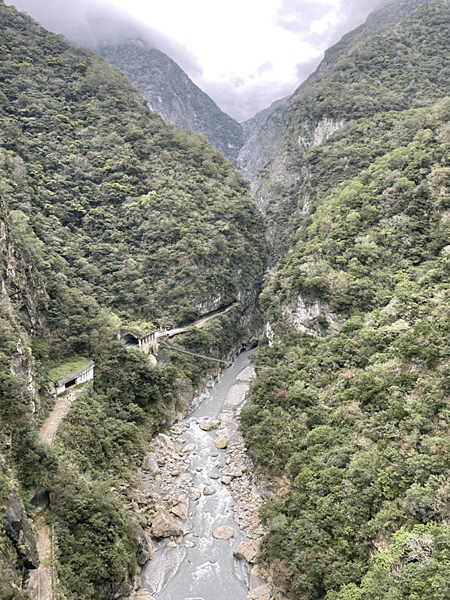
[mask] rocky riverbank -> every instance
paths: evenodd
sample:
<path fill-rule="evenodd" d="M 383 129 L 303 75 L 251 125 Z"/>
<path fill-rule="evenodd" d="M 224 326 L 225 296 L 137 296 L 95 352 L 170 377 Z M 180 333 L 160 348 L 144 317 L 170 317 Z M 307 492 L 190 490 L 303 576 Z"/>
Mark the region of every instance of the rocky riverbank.
<path fill-rule="evenodd" d="M 162 600 L 178 598 L 176 573 L 183 572 L 183 598 L 190 596 L 211 598 L 201 590 L 208 590 L 213 581 L 223 581 L 224 598 L 232 597 L 253 600 L 282 600 L 282 596 L 273 588 L 270 575 L 262 570 L 258 563 L 258 552 L 264 533 L 259 517 L 259 507 L 263 500 L 253 474 L 253 466 L 238 428 L 238 416 L 251 380 L 254 376 L 254 368 L 248 367 L 240 371 L 229 387 L 225 399 L 216 413 L 206 393 L 201 407 L 185 420 L 172 426 L 168 433 L 158 435 L 152 442 L 143 462 L 140 475 L 143 488 L 139 490 L 120 490 L 122 494 L 127 493 L 130 500 L 127 509 L 139 526 L 140 544 L 137 557 L 138 572 L 133 583 L 134 590 L 126 599 L 150 600 L 157 597 Z M 220 600 L 218 592 L 214 592 L 214 599 Z"/>

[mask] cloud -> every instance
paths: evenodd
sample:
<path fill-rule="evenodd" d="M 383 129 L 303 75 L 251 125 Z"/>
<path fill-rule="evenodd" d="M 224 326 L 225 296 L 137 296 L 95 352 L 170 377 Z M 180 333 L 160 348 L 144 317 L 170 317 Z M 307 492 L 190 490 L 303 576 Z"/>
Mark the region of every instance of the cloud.
<path fill-rule="evenodd" d="M 375 8 L 384 4 L 390 0 L 339 0 L 338 0 L 282 0 L 278 15 L 277 25 L 287 30 L 295 33 L 314 48 L 324 50 L 338 41 L 345 34 L 364 22 L 367 17 Z"/>
<path fill-rule="evenodd" d="M 93 49 L 101 45 L 115 42 L 132 37 L 138 37 L 167 54 L 180 65 L 183 70 L 190 73 L 191 77 L 201 77 L 203 70 L 197 57 L 185 46 L 178 43 L 160 31 L 141 22 L 135 17 L 103 0 L 6 0 L 5 4 L 14 4 L 18 10 L 25 11 L 38 21 L 48 30 L 62 34 L 73 43 Z"/>
<path fill-rule="evenodd" d="M 330 12 L 330 5 L 326 2 L 303 0 L 284 0 L 281 7 L 278 12 L 276 25 L 294 33 L 302 35 L 308 35 L 311 29 L 312 22 L 323 20 Z"/>
<path fill-rule="evenodd" d="M 171 0 L 170 5 L 150 6 L 149 1 L 133 0 L 5 0 L 7 4 L 15 4 L 18 9 L 27 11 L 48 29 L 64 35 L 71 41 L 94 49 L 99 45 L 129 37 L 138 37 L 167 54 L 187 73 L 189 77 L 219 105 L 221 109 L 240 121 L 245 120 L 271 104 L 274 100 L 291 94 L 317 67 L 326 48 L 337 42 L 343 35 L 361 23 L 375 7 L 390 0 L 270 0 L 262 4 L 256 0 L 231 0 L 225 12 L 222 4 L 204 0 L 194 0 L 190 4 L 183 0 Z M 131 10 L 147 21 L 148 25 L 130 14 Z M 170 31 L 171 38 L 160 30 Z"/>
<path fill-rule="evenodd" d="M 262 81 L 260 80 L 237 80 L 230 76 L 230 78 L 220 80 L 203 82 L 202 88 L 219 106 L 224 112 L 234 117 L 238 122 L 242 122 L 250 118 L 260 111 L 271 105 L 273 101 L 292 94 L 296 87 L 296 83 L 279 81 L 275 78 Z"/>
<path fill-rule="evenodd" d="M 273 62 L 269 61 L 266 61 L 266 62 L 262 64 L 257 68 L 256 73 L 259 77 L 267 73 L 275 70 L 275 66 Z"/>
<path fill-rule="evenodd" d="M 296 72 L 298 80 L 301 82 L 308 78 L 309 75 L 314 72 L 317 67 L 318 67 L 321 60 L 323 56 L 314 57 L 307 59 L 309 60 L 302 61 L 296 64 Z"/>

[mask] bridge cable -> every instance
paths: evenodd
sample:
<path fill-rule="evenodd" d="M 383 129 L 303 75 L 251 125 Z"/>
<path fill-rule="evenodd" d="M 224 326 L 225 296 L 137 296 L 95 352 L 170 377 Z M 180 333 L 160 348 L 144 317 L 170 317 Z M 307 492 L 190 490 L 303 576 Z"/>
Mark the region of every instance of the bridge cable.
<path fill-rule="evenodd" d="M 224 360 L 211 357 L 195 353 L 176 347 L 167 344 L 164 342 L 160 344 L 169 349 L 184 353 L 189 355 L 201 358 L 208 360 L 226 364 L 228 365 L 235 364 L 240 366 L 251 367 L 259 369 L 265 369 L 274 370 L 274 367 L 255 365 L 251 363 L 238 362 L 231 360 Z"/>

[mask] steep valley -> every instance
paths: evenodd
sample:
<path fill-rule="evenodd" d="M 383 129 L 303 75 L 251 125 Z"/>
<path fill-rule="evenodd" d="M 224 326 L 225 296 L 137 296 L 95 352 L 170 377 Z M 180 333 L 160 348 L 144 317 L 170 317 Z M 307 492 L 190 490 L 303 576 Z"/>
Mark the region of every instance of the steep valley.
<path fill-rule="evenodd" d="M 246 142 L 232 157 L 241 173 L 201 136 L 164 123 L 120 73 L 91 51 L 75 47 L 0 0 L 0 565 L 0 599 L 35 600 L 39 593 L 29 582 L 38 565 L 35 526 L 54 532 L 53 569 L 60 600 L 188 599 L 217 600 L 231 596 L 251 600 L 443 600 L 450 597 L 449 293 L 450 289 L 450 2 L 446 0 L 396 0 L 384 3 L 362 25 L 328 50 L 318 70 L 292 94 L 243 125 Z M 77 396 L 48 445 L 37 435 L 56 405 L 55 389 Z M 93 361 L 95 377 L 78 385 L 76 374 Z M 253 347 L 254 372 L 240 364 Z M 152 86 L 166 85 L 161 71 Z"/>

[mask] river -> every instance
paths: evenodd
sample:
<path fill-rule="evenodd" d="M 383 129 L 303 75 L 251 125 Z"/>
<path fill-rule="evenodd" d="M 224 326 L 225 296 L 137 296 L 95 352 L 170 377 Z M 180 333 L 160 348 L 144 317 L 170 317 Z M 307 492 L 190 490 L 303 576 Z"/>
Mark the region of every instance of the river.
<path fill-rule="evenodd" d="M 238 512 L 241 523 L 251 517 L 235 504 L 236 494 L 251 494 L 254 514 L 260 500 L 252 482 L 248 456 L 236 464 L 236 452 L 245 457 L 245 448 L 234 417 L 241 405 L 254 373 L 249 361 L 252 350 L 241 354 L 233 365 L 225 369 L 215 387 L 206 394 L 198 407 L 180 423 L 173 427 L 167 440 L 160 436 L 170 450 L 171 461 L 162 467 L 152 487 L 167 501 L 181 499 L 182 519 L 177 519 L 186 534 L 175 542 L 162 539 L 156 539 L 154 557 L 144 565 L 141 573 L 142 587 L 159 600 L 246 600 L 249 589 L 262 584 L 261 580 L 249 576 L 249 564 L 233 556 L 233 550 L 242 542 L 251 542 L 246 532 L 239 527 Z M 221 527 L 228 539 L 218 539 L 212 535 Z M 215 442 L 221 445 L 218 438 L 227 440 L 227 448 L 217 449 Z M 174 471 L 173 457 L 182 459 Z M 252 537 L 256 537 L 254 528 L 249 530 Z"/>

